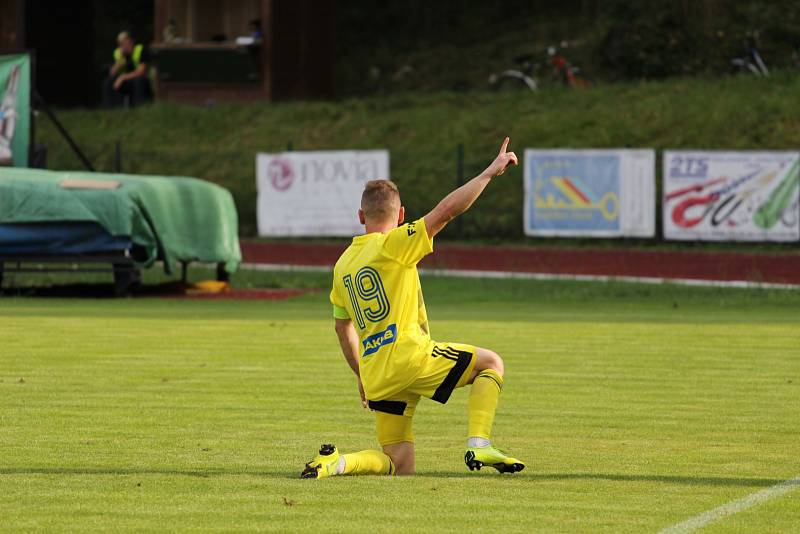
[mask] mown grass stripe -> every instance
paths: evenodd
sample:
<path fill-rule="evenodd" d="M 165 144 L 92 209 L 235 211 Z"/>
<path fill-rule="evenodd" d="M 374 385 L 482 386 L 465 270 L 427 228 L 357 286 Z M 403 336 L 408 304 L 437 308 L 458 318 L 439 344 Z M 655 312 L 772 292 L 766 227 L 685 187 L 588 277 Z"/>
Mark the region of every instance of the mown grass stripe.
<path fill-rule="evenodd" d="M 799 476 L 748 495 L 743 498 L 727 503 L 660 531 L 660 534 L 688 534 L 711 523 L 751 508 L 767 501 L 781 496 L 800 488 L 800 476 Z"/>

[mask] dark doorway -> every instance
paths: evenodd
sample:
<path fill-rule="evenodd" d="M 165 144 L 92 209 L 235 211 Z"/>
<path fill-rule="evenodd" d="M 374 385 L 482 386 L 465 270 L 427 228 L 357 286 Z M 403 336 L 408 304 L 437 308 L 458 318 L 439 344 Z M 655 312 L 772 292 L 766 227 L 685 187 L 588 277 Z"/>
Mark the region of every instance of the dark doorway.
<path fill-rule="evenodd" d="M 93 5 L 90 0 L 72 0 L 68 2 L 56 0 L 27 0 L 25 7 L 25 31 L 27 48 L 34 49 L 36 54 L 35 77 L 36 87 L 45 100 L 54 105 L 63 106 L 86 106 L 94 103 L 99 89 L 93 86 L 94 30 L 94 20 Z"/>

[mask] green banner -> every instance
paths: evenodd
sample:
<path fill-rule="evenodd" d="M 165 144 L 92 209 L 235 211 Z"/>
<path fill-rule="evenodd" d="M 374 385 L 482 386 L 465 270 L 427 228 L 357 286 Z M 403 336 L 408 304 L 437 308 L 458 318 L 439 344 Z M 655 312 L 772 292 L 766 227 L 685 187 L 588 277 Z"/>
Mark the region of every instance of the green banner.
<path fill-rule="evenodd" d="M 0 166 L 28 167 L 29 162 L 30 126 L 31 110 L 30 105 L 31 87 L 30 56 L 26 54 L 15 54 L 13 55 L 0 55 Z"/>

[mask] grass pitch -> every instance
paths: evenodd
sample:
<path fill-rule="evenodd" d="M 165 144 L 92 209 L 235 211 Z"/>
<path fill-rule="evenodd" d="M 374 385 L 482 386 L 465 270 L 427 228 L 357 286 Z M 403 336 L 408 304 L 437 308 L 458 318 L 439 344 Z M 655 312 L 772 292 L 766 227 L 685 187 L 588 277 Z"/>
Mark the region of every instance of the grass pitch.
<path fill-rule="evenodd" d="M 0 305 L 0 529 L 96 530 L 144 530 L 401 531 L 520 532 L 536 530 L 582 532 L 652 532 L 800 474 L 798 459 L 800 375 L 800 293 L 624 284 L 430 279 L 423 280 L 434 337 L 492 347 L 506 359 L 507 377 L 495 426 L 495 441 L 529 463 L 521 474 L 501 476 L 490 469 L 470 474 L 463 463 L 467 390 L 458 390 L 447 406 L 421 401 L 415 423 L 418 474 L 414 477 L 343 477 L 318 481 L 299 480 L 299 471 L 322 442 L 333 442 L 344 452 L 376 447 L 371 413 L 361 410 L 354 380 L 337 348 L 325 291 L 284 302 L 197 302 L 148 299 L 103 301 L 3 298 Z M 707 532 L 795 531 L 800 521 L 800 490 L 709 525 Z M 304 283 L 324 287 L 325 276 L 308 274 Z"/>

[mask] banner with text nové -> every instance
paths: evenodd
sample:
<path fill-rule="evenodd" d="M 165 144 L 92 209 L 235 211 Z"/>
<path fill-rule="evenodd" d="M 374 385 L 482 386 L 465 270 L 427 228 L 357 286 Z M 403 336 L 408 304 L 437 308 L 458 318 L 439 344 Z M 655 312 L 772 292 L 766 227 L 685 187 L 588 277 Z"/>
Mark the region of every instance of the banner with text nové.
<path fill-rule="evenodd" d="M 288 152 L 277 154 L 257 154 L 256 175 L 258 197 L 257 208 L 258 230 L 260 236 L 352 236 L 363 232 L 363 227 L 359 223 L 357 214 L 364 185 L 367 181 L 377 179 L 389 179 L 389 153 L 385 150 L 369 150 L 365 151 L 314 151 Z"/>
<path fill-rule="evenodd" d="M 526 149 L 524 160 L 525 217 L 524 226 L 525 234 L 531 236 L 637 237 L 653 237 L 655 232 L 655 150 L 542 150 Z"/>
<path fill-rule="evenodd" d="M 799 152 L 779 152 L 665 151 L 663 158 L 663 206 L 664 238 L 675 240 L 785 241 L 796 241 L 800 239 L 800 205 L 798 201 L 800 184 L 798 170 Z"/>

